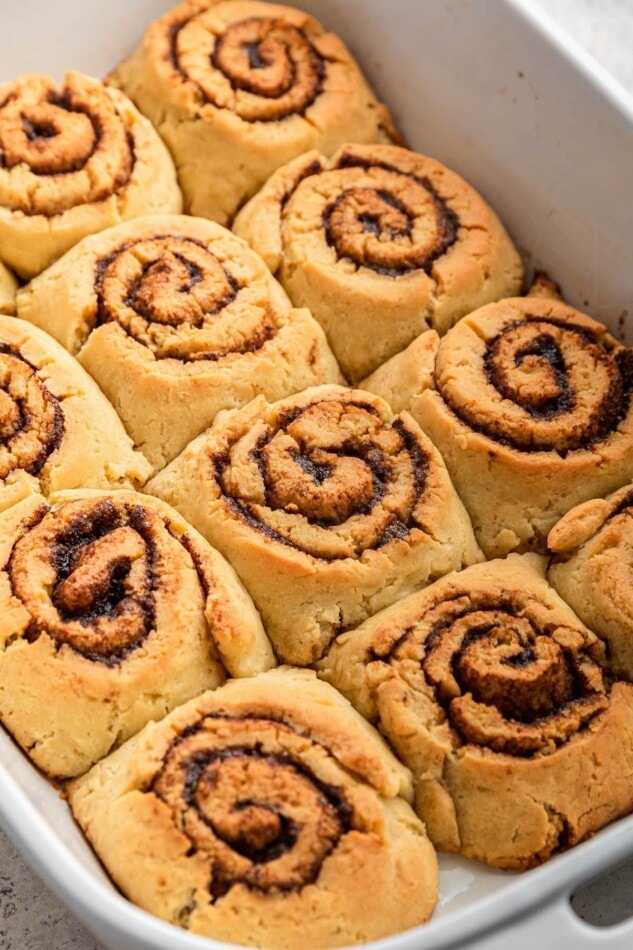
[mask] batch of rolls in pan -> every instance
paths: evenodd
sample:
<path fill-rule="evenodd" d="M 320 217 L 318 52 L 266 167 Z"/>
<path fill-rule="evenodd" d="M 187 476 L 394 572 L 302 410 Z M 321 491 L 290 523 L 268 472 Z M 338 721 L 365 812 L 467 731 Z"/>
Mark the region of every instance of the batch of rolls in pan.
<path fill-rule="evenodd" d="M 633 356 L 594 316 L 574 310 L 544 276 L 528 288 L 520 255 L 495 212 L 470 184 L 435 159 L 409 150 L 341 39 L 298 10 L 257 0 L 186 0 L 149 26 L 140 47 L 102 81 L 71 71 L 60 84 L 34 73 L 0 85 L 0 721 L 39 770 L 63 787 L 73 814 L 119 890 L 141 907 L 181 928 L 229 942 L 273 948 L 336 947 L 377 939 L 428 921 L 438 900 L 438 850 L 507 870 L 528 870 L 633 810 Z"/>

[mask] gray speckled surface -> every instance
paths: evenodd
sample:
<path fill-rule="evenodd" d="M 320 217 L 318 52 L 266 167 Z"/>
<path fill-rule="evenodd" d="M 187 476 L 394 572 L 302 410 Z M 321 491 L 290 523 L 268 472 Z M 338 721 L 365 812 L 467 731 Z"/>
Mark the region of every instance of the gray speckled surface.
<path fill-rule="evenodd" d="M 0 832 L 0 950 L 75 950 L 100 950 L 101 946 L 94 940 L 32 871 L 13 844 L 4 834 Z"/>
<path fill-rule="evenodd" d="M 0 831 L 0 950 L 100 950 L 101 946 L 92 938 L 30 869 L 11 842 Z M 633 93 L 633 0 L 533 0 L 556 19 Z M 578 892 L 574 902 L 579 913 L 588 917 L 596 924 L 606 925 L 621 918 L 625 905 L 633 912 L 633 861 L 604 876 Z"/>

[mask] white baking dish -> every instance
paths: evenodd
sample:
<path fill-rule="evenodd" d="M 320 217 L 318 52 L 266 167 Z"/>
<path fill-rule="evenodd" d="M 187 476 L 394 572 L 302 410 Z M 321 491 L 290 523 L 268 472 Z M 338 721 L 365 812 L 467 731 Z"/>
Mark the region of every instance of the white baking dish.
<path fill-rule="evenodd" d="M 411 145 L 446 162 L 475 184 L 499 211 L 530 261 L 547 269 L 560 282 L 571 301 L 626 335 L 627 311 L 633 300 L 633 105 L 607 75 L 580 52 L 551 23 L 520 0 L 308 0 L 297 2 L 347 38 L 384 99 L 392 106 Z M 430 925 L 372 945 L 375 950 L 428 950 L 468 945 L 473 950 L 532 950 L 535 944 L 562 950 L 599 946 L 614 950 L 633 947 L 633 921 L 606 930 L 585 926 L 570 910 L 568 896 L 578 884 L 633 853 L 633 817 L 614 824 L 584 844 L 523 875 L 505 874 L 452 857 L 442 857 L 441 903 Z M 0 820 L 47 882 L 105 945 L 114 949 L 213 950 L 227 945 L 186 934 L 136 909 L 117 893 L 73 822 L 65 805 L 5 734 L 0 734 Z M 0 37 L 0 80 L 32 69 L 60 75 L 69 66 L 100 76 L 138 41 L 147 22 L 172 4 L 165 0 L 55 0 L 2 0 L 4 30 Z"/>

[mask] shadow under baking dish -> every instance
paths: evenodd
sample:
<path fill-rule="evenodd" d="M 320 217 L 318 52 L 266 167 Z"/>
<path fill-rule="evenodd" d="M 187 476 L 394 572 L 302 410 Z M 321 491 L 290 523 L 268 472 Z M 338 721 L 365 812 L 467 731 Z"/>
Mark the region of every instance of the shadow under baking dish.
<path fill-rule="evenodd" d="M 633 917 L 633 858 L 621 864 L 576 889 L 571 899 L 571 906 L 575 913 L 586 922 L 596 927 L 605 928 L 613 927 Z"/>

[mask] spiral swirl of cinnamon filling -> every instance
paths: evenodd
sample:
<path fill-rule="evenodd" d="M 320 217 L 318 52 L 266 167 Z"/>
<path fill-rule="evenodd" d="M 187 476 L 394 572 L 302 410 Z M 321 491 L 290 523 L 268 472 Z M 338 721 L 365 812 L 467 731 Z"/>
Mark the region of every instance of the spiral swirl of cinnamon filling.
<path fill-rule="evenodd" d="M 64 431 L 63 415 L 58 399 L 51 394 L 33 366 L 18 351 L 4 344 L 0 344 L 0 479 L 4 479 L 14 470 L 21 470 L 36 476 L 58 446 Z"/>
<path fill-rule="evenodd" d="M 7 93 L 0 105 L 0 205 L 27 215 L 57 215 L 79 205 L 96 203 L 121 190 L 131 178 L 135 158 L 124 120 L 119 114 L 112 99 L 100 84 L 76 73 L 70 73 L 60 91 L 48 77 L 28 75 L 5 87 Z"/>
<path fill-rule="evenodd" d="M 241 288 L 228 266 L 200 241 L 180 235 L 159 234 L 153 237 L 126 242 L 96 262 L 97 324 L 115 322 L 131 337 L 151 350 L 157 359 L 216 360 L 232 353 L 239 354 L 256 351 L 275 335 L 277 328 L 268 306 L 241 307 L 238 312 L 225 310 L 238 298 Z"/>
<path fill-rule="evenodd" d="M 230 109 L 247 122 L 263 122 L 278 121 L 294 114 L 302 115 L 321 92 L 325 71 L 325 62 L 302 29 L 282 19 L 273 17 L 252 17 L 231 23 L 218 33 L 214 33 L 199 15 L 173 24 L 171 38 L 171 60 L 174 67 L 186 80 L 193 83 L 204 100 L 220 108 Z"/>
<path fill-rule="evenodd" d="M 427 683 L 433 687 L 435 696 L 455 734 L 464 743 L 483 746 L 498 752 L 521 756 L 550 752 L 564 743 L 609 705 L 601 667 L 594 660 L 582 630 L 547 623 L 542 611 L 515 595 L 506 599 L 481 593 L 472 593 L 442 602 L 425 614 L 422 623 L 429 632 L 422 643 L 418 643 L 415 629 L 408 631 L 390 654 L 389 661 L 396 664 L 415 655 Z"/>
<path fill-rule="evenodd" d="M 209 889 L 213 900 L 226 894 L 233 886 L 240 883 L 258 891 L 297 891 L 316 880 L 324 861 L 350 828 L 352 810 L 340 792 L 319 780 L 303 762 L 288 753 L 275 737 L 296 736 L 286 725 L 257 717 L 243 719 L 213 713 L 185 730 L 170 746 L 149 790 L 170 807 L 177 828 L 191 841 L 190 856 L 197 854 L 209 859 L 210 875 Z M 309 738 L 302 738 L 304 749 L 318 746 Z M 272 737 L 262 742 L 262 734 Z"/>
<path fill-rule="evenodd" d="M 113 666 L 139 647 L 154 627 L 154 594 L 163 559 L 162 537 L 168 530 L 163 521 L 148 508 L 111 499 L 70 503 L 55 511 L 43 510 L 38 520 L 14 546 L 9 566 L 9 576 L 13 592 L 30 613 L 31 621 L 25 635 L 33 642 L 43 634 L 50 636 L 57 648 L 67 645 L 86 658 Z"/>
<path fill-rule="evenodd" d="M 272 538 L 320 559 L 361 557 L 363 552 L 406 537 L 416 527 L 415 508 L 424 490 L 428 461 L 419 440 L 403 419 L 385 422 L 376 408 L 359 393 L 345 393 L 338 397 L 332 395 L 284 412 L 271 422 L 258 421 L 222 455 L 213 460 L 227 502 L 250 524 Z"/>
<path fill-rule="evenodd" d="M 487 342 L 478 373 L 483 374 L 484 382 L 476 401 L 462 398 L 455 382 L 449 378 L 445 384 L 439 373 L 438 389 L 451 410 L 465 423 L 494 440 L 522 451 L 555 451 L 563 455 L 602 441 L 615 430 L 628 411 L 633 374 L 631 351 L 619 346 L 597 323 L 593 329 L 566 321 L 526 313 L 523 319 L 508 324 L 492 339 Z M 449 360 L 452 344 L 448 337 L 443 345 Z"/>
<path fill-rule="evenodd" d="M 418 178 L 381 164 L 367 167 L 364 174 L 340 172 L 341 191 L 324 212 L 324 225 L 328 244 L 336 249 L 337 255 L 386 276 L 397 277 L 415 270 L 422 270 L 428 274 L 434 261 L 445 253 L 456 240 L 458 227 L 457 217 L 427 178 Z"/>
<path fill-rule="evenodd" d="M 422 271 L 429 276 L 433 264 L 456 242 L 460 225 L 459 217 L 427 176 L 415 174 L 406 167 L 399 168 L 377 157 L 373 160 L 362 154 L 357 146 L 341 150 L 334 162 L 328 163 L 317 157 L 296 170 L 294 179 L 281 198 L 282 227 L 292 228 L 297 211 L 293 199 L 298 189 L 297 201 L 309 202 L 311 198 L 322 205 L 322 224 L 327 244 L 335 249 L 338 258 L 350 261 L 358 267 L 366 267 L 384 276 L 396 277 L 415 271 Z"/>

